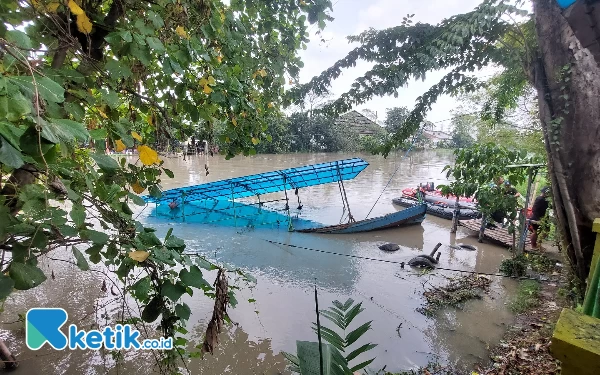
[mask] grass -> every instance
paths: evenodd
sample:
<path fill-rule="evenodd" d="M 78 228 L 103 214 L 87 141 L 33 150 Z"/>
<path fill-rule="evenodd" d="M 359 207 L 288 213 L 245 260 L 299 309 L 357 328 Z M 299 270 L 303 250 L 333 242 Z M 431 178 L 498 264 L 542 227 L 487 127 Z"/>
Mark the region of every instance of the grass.
<path fill-rule="evenodd" d="M 534 280 L 524 280 L 519 283 L 518 290 L 516 295 L 510 302 L 509 307 L 513 313 L 522 313 L 535 307 L 539 305 L 540 283 Z"/>
<path fill-rule="evenodd" d="M 543 254 L 528 253 L 524 253 L 508 259 L 503 260 L 499 269 L 502 273 L 508 276 L 514 276 L 519 277 L 524 276 L 529 268 L 534 272 L 548 274 L 553 272 L 556 268 L 556 261 Z"/>

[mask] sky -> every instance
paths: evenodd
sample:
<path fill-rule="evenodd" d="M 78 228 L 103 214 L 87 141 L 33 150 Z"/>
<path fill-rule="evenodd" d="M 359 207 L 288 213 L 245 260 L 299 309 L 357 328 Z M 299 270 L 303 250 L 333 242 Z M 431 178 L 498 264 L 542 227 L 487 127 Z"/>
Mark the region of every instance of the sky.
<path fill-rule="evenodd" d="M 358 34 L 370 28 L 381 29 L 399 25 L 406 14 L 414 14 L 413 22 L 437 23 L 448 17 L 473 10 L 482 0 L 422 0 L 418 1 L 406 0 L 332 0 L 334 21 L 328 23 L 320 38 L 314 34 L 319 30 L 316 26 L 310 26 L 311 40 L 307 49 L 300 52 L 304 67 L 300 73 L 300 82 L 305 83 L 331 66 L 357 45 L 348 43 L 345 36 Z M 406 87 L 399 89 L 398 99 L 392 96 L 378 97 L 353 109 L 357 110 L 368 109 L 377 112 L 379 122 L 384 120 L 386 109 L 399 106 L 413 107 L 417 98 L 443 77 L 444 72 L 431 72 L 424 81 L 410 81 Z M 449 130 L 450 121 L 442 121 L 452 117 L 451 111 L 457 107 L 457 100 L 445 95 L 433 106 L 427 117 L 428 120 L 435 122 L 438 130 Z M 353 81 L 367 71 L 371 64 L 361 61 L 355 67 L 345 70 L 341 76 L 332 83 L 332 91 L 335 99 L 349 89 Z M 321 37 L 325 39 L 326 43 L 320 42 Z"/>

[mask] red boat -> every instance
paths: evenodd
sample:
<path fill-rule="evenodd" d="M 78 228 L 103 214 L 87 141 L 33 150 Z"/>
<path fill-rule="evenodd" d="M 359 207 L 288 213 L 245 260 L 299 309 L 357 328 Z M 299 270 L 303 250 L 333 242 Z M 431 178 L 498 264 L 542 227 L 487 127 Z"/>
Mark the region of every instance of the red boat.
<path fill-rule="evenodd" d="M 450 207 L 454 207 L 456 200 L 456 196 L 452 195 L 444 196 L 441 191 L 435 188 L 433 183 L 421 184 L 420 190 L 423 194 L 423 199 L 428 202 L 435 203 L 443 203 L 449 205 Z M 417 199 L 416 192 L 417 194 L 417 189 L 413 188 L 406 188 L 402 190 L 403 196 L 413 199 Z M 476 200 L 472 198 L 466 197 L 459 197 L 459 204 L 462 203 L 467 204 L 467 207 L 471 205 L 476 204 Z"/>

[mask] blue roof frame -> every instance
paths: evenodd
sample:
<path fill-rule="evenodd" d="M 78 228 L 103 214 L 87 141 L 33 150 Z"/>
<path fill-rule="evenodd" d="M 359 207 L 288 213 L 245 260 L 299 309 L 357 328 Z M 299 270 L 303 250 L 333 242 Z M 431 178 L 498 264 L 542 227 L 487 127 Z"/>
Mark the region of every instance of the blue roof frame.
<path fill-rule="evenodd" d="M 316 164 L 240 177 L 212 182 L 193 186 L 178 188 L 164 191 L 159 199 L 147 195 L 142 197 L 146 202 L 165 203 L 176 201 L 183 203 L 191 201 L 206 199 L 232 199 L 258 195 L 335 182 L 342 180 L 352 180 L 370 164 L 361 158 L 353 158 L 325 163 Z"/>

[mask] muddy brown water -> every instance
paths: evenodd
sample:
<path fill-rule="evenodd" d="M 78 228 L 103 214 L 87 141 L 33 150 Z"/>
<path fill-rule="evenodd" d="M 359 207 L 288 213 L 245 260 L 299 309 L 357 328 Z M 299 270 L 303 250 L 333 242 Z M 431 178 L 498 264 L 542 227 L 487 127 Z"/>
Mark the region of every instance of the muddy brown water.
<path fill-rule="evenodd" d="M 219 263 L 241 268 L 256 277 L 257 283 L 252 289 L 243 285 L 237 294 L 238 306 L 229 311 L 233 323 L 221 336 L 215 355 L 190 361 L 188 368 L 192 374 L 288 374 L 281 351 L 295 352 L 295 340 L 317 340 L 310 324 L 314 321 L 314 285 L 318 288 L 320 308 L 327 308 L 335 299 L 344 302 L 348 297 L 363 303 L 365 311 L 356 318 L 355 324 L 373 320 L 372 328 L 360 341 L 379 344 L 369 354 L 377 358 L 369 368 L 391 371 L 413 368 L 436 360 L 465 368 L 487 359 L 487 347 L 496 344 L 513 317 L 504 304 L 515 288 L 514 280 L 494 277 L 490 294 L 479 300 L 469 302 L 461 309 L 448 309 L 428 318 L 415 310 L 423 304 L 421 293 L 425 285 L 438 284 L 458 273 L 439 270 L 424 276 L 408 267 L 404 271 L 396 264 L 310 251 L 302 247 L 350 255 L 402 262 L 422 252 L 429 253 L 438 242 L 442 242 L 440 267 L 489 273 L 497 272 L 499 263 L 510 254 L 499 246 L 477 243 L 476 238 L 461 228 L 456 235 L 450 235 L 450 220 L 427 216 L 422 225 L 367 233 L 339 235 L 290 233 L 285 229 L 249 229 L 177 222 L 153 215 L 150 206 L 140 212 L 139 220 L 156 227 L 160 237 L 172 226 L 176 235 L 186 240 L 188 252 L 195 252 Z M 125 364 L 117 371 L 110 353 L 90 350 L 58 351 L 45 347 L 35 352 L 25 348 L 23 323 L 18 321 L 18 315 L 33 307 L 64 307 L 69 314 L 69 322 L 84 328 L 111 325 L 110 317 L 120 308 L 111 302 L 119 292 L 108 283 L 108 291 L 100 290 L 105 277 L 101 272 L 83 272 L 67 262 L 46 259 L 41 263 L 49 279 L 37 289 L 16 293 L 7 300 L 1 317 L 3 325 L 1 335 L 22 361 L 15 374 L 97 374 L 110 373 L 141 374 L 157 372 L 149 352 L 125 351 Z M 409 158 L 360 155 L 371 164 L 356 179 L 346 182 L 345 186 L 352 213 L 357 220 L 366 216 L 396 169 L 396 174 L 374 208 L 370 218 L 402 209 L 391 204 L 391 199 L 401 194 L 402 189 L 425 181 L 444 182 L 443 167 L 451 162 L 451 154 L 446 151 L 413 152 Z M 210 175 L 204 176 L 205 157 L 165 158 L 166 166 L 175 172 L 175 178 L 163 181 L 165 189 L 202 183 L 227 178 L 358 156 L 357 154 L 326 154 L 259 155 L 247 158 L 237 157 L 227 161 L 217 156 L 208 158 Z M 301 195 L 303 205 L 302 217 L 329 224 L 338 223 L 344 206 L 336 183 L 304 189 Z M 212 310 L 212 301 L 204 296 L 183 297 L 193 312 L 188 325 L 190 345 L 196 345 L 201 340 Z M 385 242 L 398 243 L 402 249 L 392 253 L 383 252 L 376 247 Z M 457 243 L 473 244 L 478 251 L 453 250 L 448 245 Z M 52 256 L 57 259 L 72 259 L 68 251 L 58 252 Z M 207 272 L 204 277 L 211 282 L 215 275 Z"/>

